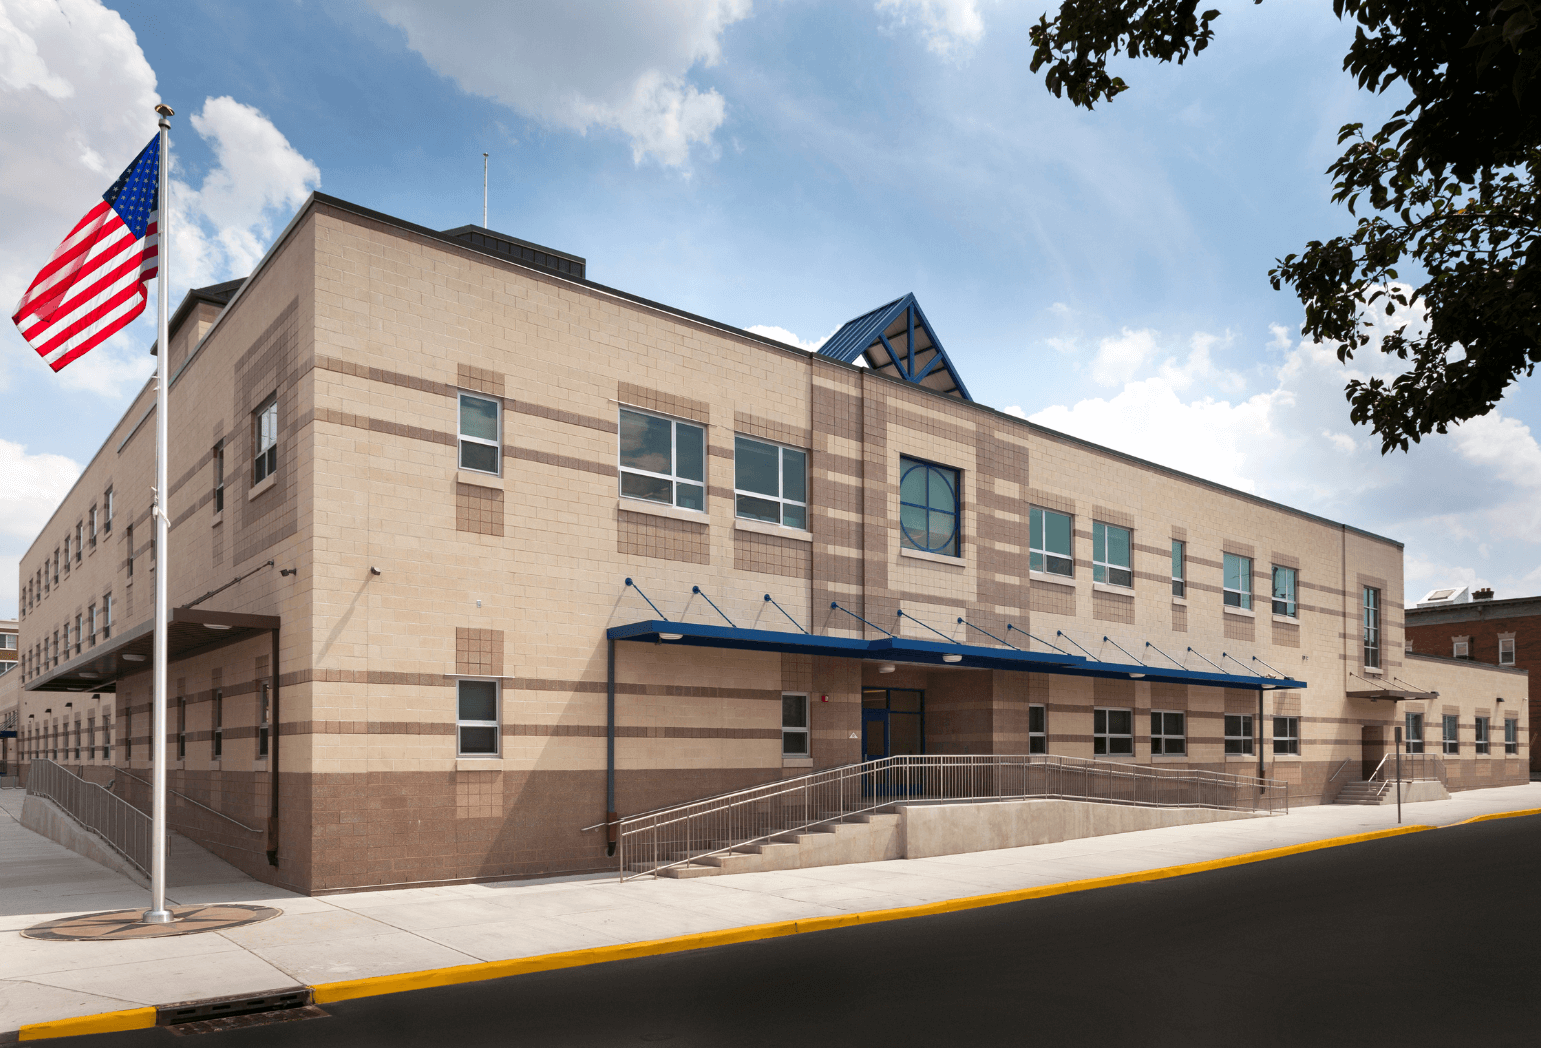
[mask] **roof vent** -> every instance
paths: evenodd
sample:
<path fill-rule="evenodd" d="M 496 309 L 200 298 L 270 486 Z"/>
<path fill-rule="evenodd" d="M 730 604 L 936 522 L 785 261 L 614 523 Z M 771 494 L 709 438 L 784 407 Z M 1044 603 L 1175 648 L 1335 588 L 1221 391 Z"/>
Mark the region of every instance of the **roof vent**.
<path fill-rule="evenodd" d="M 1490 588 L 1485 588 L 1474 591 L 1471 598 L 1475 601 L 1489 601 L 1493 599 L 1494 595 L 1494 591 Z"/>
<path fill-rule="evenodd" d="M 1457 588 L 1442 588 L 1431 591 L 1420 601 L 1415 606 L 1419 608 L 1432 607 L 1469 603 L 1473 599 L 1468 586 Z"/>
<path fill-rule="evenodd" d="M 443 231 L 444 235 L 451 237 L 487 254 L 538 267 L 581 279 L 586 278 L 586 262 L 584 258 L 528 242 L 474 225 L 467 225 Z"/>

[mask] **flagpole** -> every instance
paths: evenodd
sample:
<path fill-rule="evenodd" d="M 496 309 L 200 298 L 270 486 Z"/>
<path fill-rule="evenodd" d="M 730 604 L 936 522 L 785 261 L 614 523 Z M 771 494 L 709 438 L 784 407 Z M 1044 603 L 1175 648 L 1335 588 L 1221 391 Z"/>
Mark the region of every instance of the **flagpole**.
<path fill-rule="evenodd" d="M 154 591 L 152 757 L 151 906 L 143 915 L 144 924 L 170 924 L 176 918 L 166 907 L 165 892 L 167 847 L 166 824 L 167 649 L 169 552 L 168 547 L 168 424 L 169 348 L 168 327 L 169 307 L 170 204 L 168 191 L 170 107 L 163 104 L 154 107 L 159 116 L 159 156 L 157 196 L 157 293 L 156 454 L 153 520 L 156 555 Z"/>

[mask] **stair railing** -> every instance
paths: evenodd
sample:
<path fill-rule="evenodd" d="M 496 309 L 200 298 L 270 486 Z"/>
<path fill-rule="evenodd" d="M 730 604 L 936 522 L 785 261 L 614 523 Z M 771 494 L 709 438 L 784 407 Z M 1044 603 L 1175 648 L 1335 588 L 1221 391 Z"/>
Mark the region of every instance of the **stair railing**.
<path fill-rule="evenodd" d="M 910 755 L 846 765 L 625 817 L 617 825 L 617 854 L 621 880 L 649 875 L 805 831 L 809 831 L 900 804 L 1047 798 L 1169 808 L 1203 808 L 1264 813 L 1288 813 L 1288 785 L 1283 781 L 1196 769 L 1174 768 L 1048 755 Z"/>
<path fill-rule="evenodd" d="M 1401 753 L 1400 758 L 1400 781 L 1438 781 L 1442 784 L 1447 784 L 1447 773 L 1444 761 L 1438 755 Z M 1396 781 L 1398 773 L 1398 755 L 1393 752 L 1384 756 L 1372 774 L 1366 781 L 1382 783 Z"/>

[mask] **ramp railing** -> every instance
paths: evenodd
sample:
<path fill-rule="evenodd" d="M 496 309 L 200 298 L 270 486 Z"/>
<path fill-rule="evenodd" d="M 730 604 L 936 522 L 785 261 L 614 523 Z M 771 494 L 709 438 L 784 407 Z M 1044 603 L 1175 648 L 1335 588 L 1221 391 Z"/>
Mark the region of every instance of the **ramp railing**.
<path fill-rule="evenodd" d="M 1029 799 L 1074 799 L 1116 804 L 1172 808 L 1202 808 L 1275 814 L 1288 812 L 1288 787 L 1286 782 L 1198 769 L 1164 767 L 1050 755 L 917 755 L 893 757 L 838 767 L 621 818 L 616 828 L 618 869 L 623 880 L 689 864 L 705 856 L 724 853 L 903 803 Z"/>
<path fill-rule="evenodd" d="M 1398 763 L 1398 755 L 1394 752 L 1385 755 L 1367 781 L 1380 783 L 1396 781 L 1399 773 L 1401 781 L 1435 780 L 1448 785 L 1445 763 L 1441 756 L 1424 753 L 1402 753 Z"/>
<path fill-rule="evenodd" d="M 34 757 L 29 770 L 26 793 L 51 800 L 76 820 L 96 834 L 138 868 L 148 874 L 151 848 L 151 821 L 148 815 L 106 789 L 83 779 L 50 760 Z"/>

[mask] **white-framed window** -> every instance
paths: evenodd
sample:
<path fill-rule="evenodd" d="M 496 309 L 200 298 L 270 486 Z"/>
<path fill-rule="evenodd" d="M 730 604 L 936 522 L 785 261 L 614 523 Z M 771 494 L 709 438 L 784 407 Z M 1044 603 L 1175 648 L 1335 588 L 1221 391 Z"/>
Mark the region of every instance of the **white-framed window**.
<path fill-rule="evenodd" d="M 1275 565 L 1272 569 L 1272 614 L 1294 618 L 1298 618 L 1297 587 L 1297 569 Z"/>
<path fill-rule="evenodd" d="M 784 693 L 782 697 L 782 752 L 784 757 L 806 757 L 811 756 L 809 726 L 809 697 L 805 694 L 796 694 Z"/>
<path fill-rule="evenodd" d="M 253 414 L 253 443 L 254 451 L 252 484 L 256 484 L 276 473 L 277 460 L 278 412 L 276 391 L 266 399 Z"/>
<path fill-rule="evenodd" d="M 1093 521 L 1093 581 L 1132 589 L 1133 577 L 1131 567 L 1131 532 L 1127 529 L 1097 521 Z"/>
<path fill-rule="evenodd" d="M 1093 748 L 1096 755 L 1130 755 L 1134 754 L 1133 735 L 1133 709 L 1094 708 Z"/>
<path fill-rule="evenodd" d="M 1253 729 L 1254 725 L 1253 714 L 1226 714 L 1224 718 L 1224 752 L 1228 755 L 1254 755 Z"/>
<path fill-rule="evenodd" d="M 1044 754 L 1048 753 L 1046 722 L 1046 705 L 1028 705 L 1029 754 Z"/>
<path fill-rule="evenodd" d="M 735 512 L 738 517 L 807 530 L 807 452 L 740 435 L 735 435 Z"/>
<path fill-rule="evenodd" d="M 1404 743 L 1406 753 L 1425 753 L 1424 734 L 1424 715 L 1420 713 L 1414 713 L 1408 712 L 1405 716 Z"/>
<path fill-rule="evenodd" d="M 1380 626 L 1381 600 L 1379 588 L 1363 587 L 1363 639 L 1364 667 L 1369 668 L 1380 668 Z"/>
<path fill-rule="evenodd" d="M 1504 723 L 1504 751 L 1506 755 L 1514 755 L 1518 753 L 1518 718 L 1505 718 Z"/>
<path fill-rule="evenodd" d="M 114 489 L 110 487 L 105 490 L 103 498 L 103 509 L 102 530 L 103 534 L 111 534 L 114 511 Z"/>
<path fill-rule="evenodd" d="M 1072 519 L 1069 515 L 1034 506 L 1030 508 L 1030 570 L 1069 577 L 1073 576 Z"/>
<path fill-rule="evenodd" d="M 1443 753 L 1448 754 L 1459 754 L 1459 723 L 1457 715 L 1446 714 L 1442 716 L 1442 729 Z"/>
<path fill-rule="evenodd" d="M 1252 609 L 1252 558 L 1229 553 L 1223 553 L 1223 599 L 1225 605 L 1242 609 Z"/>
<path fill-rule="evenodd" d="M 98 506 L 93 504 L 90 508 L 88 515 L 88 526 L 87 537 L 90 547 L 94 549 L 97 543 L 98 529 Z"/>
<path fill-rule="evenodd" d="M 1185 597 L 1186 541 L 1172 540 L 1172 596 L 1181 598 Z"/>
<path fill-rule="evenodd" d="M 1468 637 L 1461 637 L 1452 639 L 1452 653 L 1453 657 L 1463 659 L 1470 658 L 1470 642 Z"/>
<path fill-rule="evenodd" d="M 1486 716 L 1476 716 L 1474 722 L 1474 751 L 1478 754 L 1490 754 L 1490 718 Z"/>
<path fill-rule="evenodd" d="M 214 514 L 222 513 L 224 506 L 225 484 L 225 442 L 221 439 L 214 447 L 211 454 L 213 477 L 213 494 Z"/>
<path fill-rule="evenodd" d="M 1273 721 L 1273 752 L 1277 754 L 1296 755 L 1300 754 L 1299 717 L 1288 717 L 1274 716 Z"/>
<path fill-rule="evenodd" d="M 18 646 L 17 635 L 9 633 L 0 633 L 0 648 L 8 650 L 16 650 Z"/>
<path fill-rule="evenodd" d="M 699 511 L 705 511 L 705 431 L 703 426 L 623 407 L 619 411 L 619 438 L 620 494 L 624 496 Z"/>
<path fill-rule="evenodd" d="M 1500 638 L 1498 643 L 1499 665 L 1515 665 L 1515 637 Z"/>
<path fill-rule="evenodd" d="M 1151 754 L 1156 755 L 1181 755 L 1186 753 L 1185 713 L 1181 712 L 1152 710 L 1150 715 L 1151 737 Z"/>
<path fill-rule="evenodd" d="M 461 391 L 458 398 L 458 431 L 459 439 L 458 462 L 459 468 L 497 475 L 501 474 L 501 403 L 496 399 Z"/>
<path fill-rule="evenodd" d="M 496 757 L 499 752 L 499 693 L 498 682 L 494 680 L 463 680 L 457 681 L 457 755 L 471 757 Z"/>

